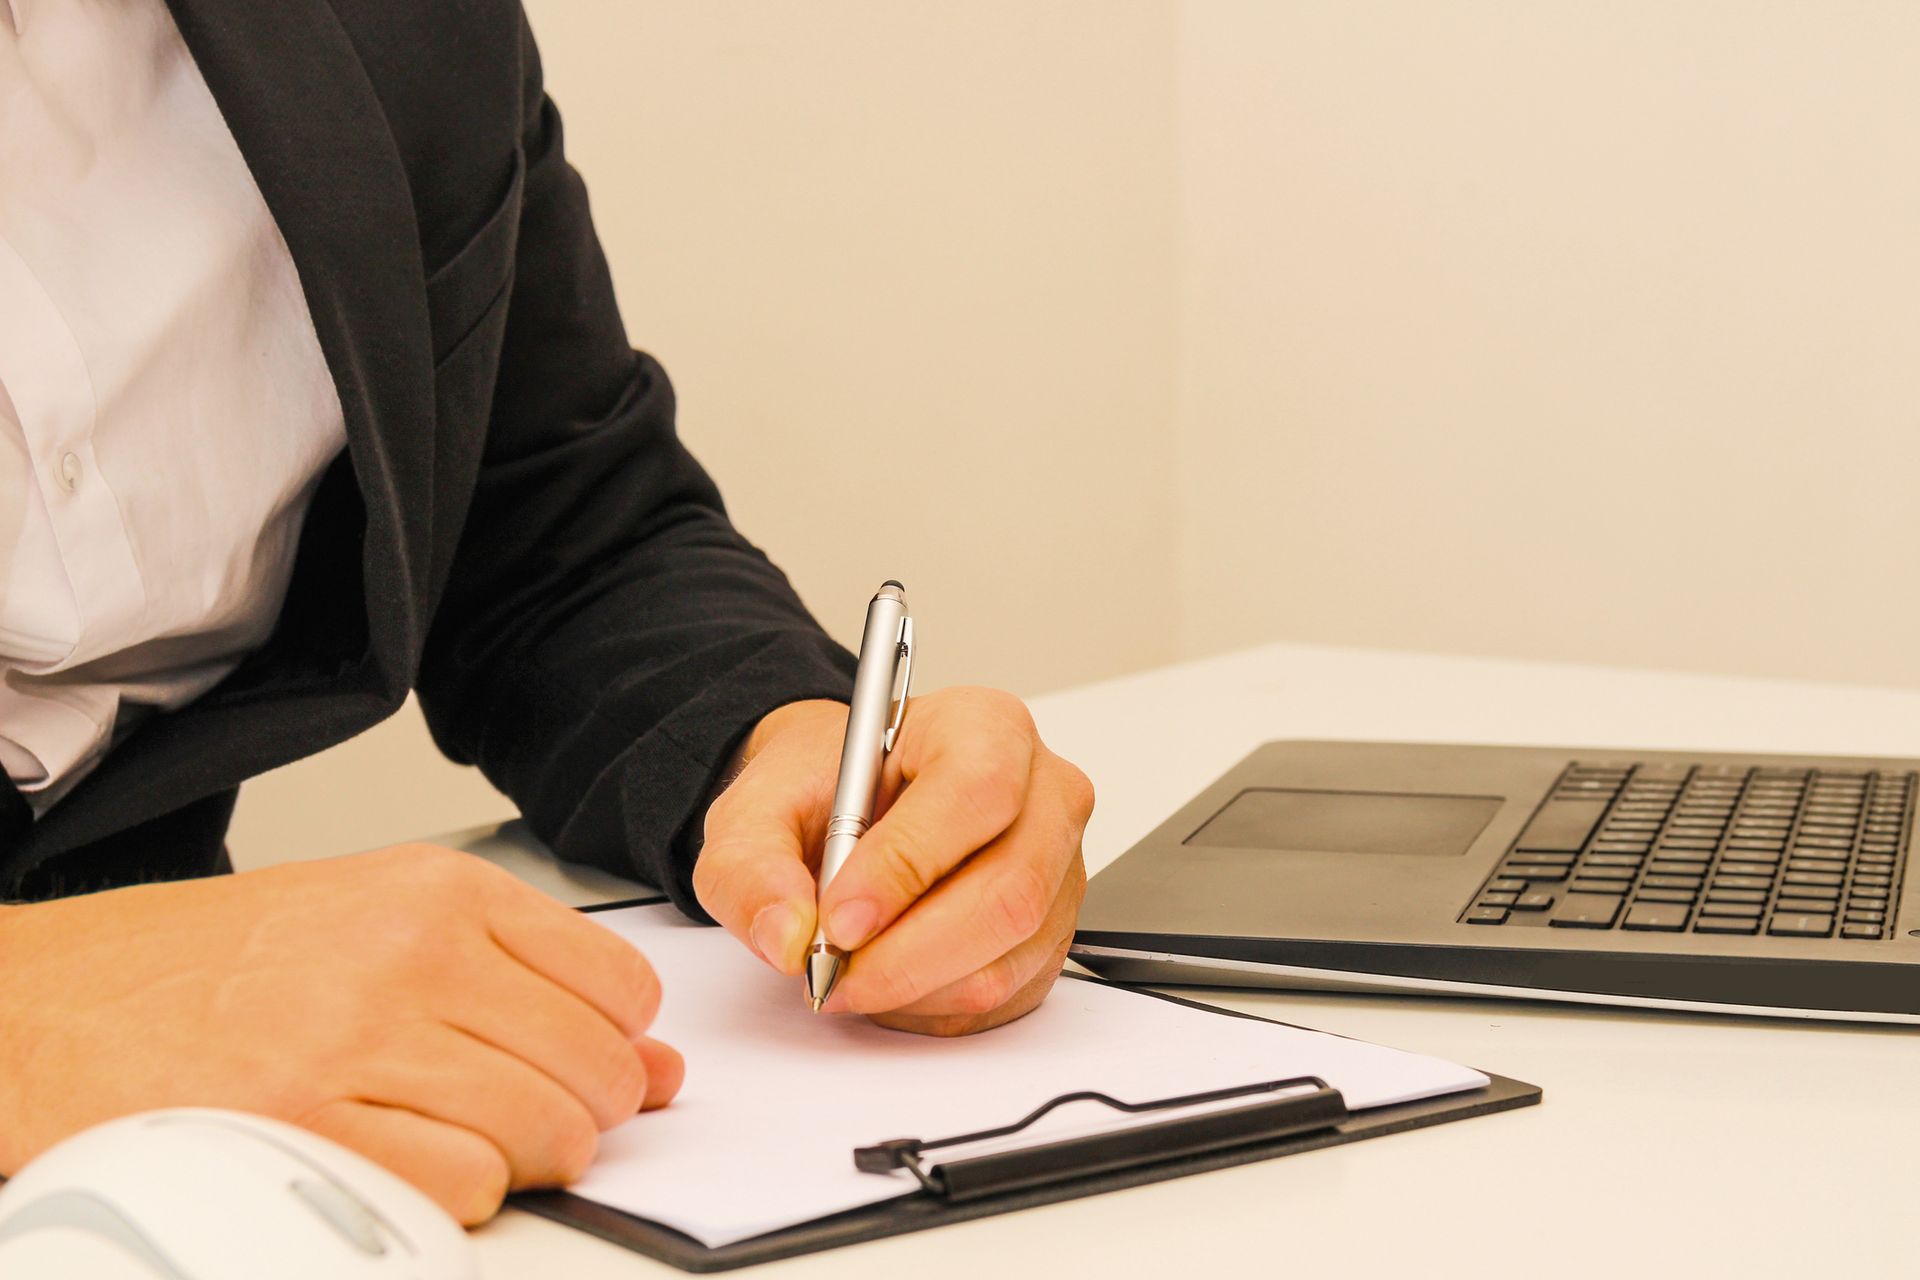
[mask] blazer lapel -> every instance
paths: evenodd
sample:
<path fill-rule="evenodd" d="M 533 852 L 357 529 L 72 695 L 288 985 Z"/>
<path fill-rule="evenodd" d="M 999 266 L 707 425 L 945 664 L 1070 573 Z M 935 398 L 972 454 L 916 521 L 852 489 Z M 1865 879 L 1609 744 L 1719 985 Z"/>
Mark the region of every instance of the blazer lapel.
<path fill-rule="evenodd" d="M 419 587 L 429 564 L 434 406 L 430 326 L 416 218 L 406 171 L 364 66 L 327 0 L 166 0 L 291 252 L 342 405 L 350 456 L 368 514 L 363 569 L 372 650 L 382 690 L 398 700 L 410 685 L 422 631 Z"/>

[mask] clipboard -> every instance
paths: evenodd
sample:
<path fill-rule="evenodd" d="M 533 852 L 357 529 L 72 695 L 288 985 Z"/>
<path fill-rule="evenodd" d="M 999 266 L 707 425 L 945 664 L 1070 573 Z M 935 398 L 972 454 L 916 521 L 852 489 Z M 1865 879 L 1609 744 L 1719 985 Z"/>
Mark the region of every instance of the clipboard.
<path fill-rule="evenodd" d="M 1533 1105 L 1543 1098 L 1540 1087 L 1494 1075 L 1484 1087 L 1421 1101 L 1349 1112 L 1337 1091 L 1312 1078 L 1262 1082 L 1205 1095 L 1130 1101 L 1095 1095 L 1065 1095 L 999 1128 L 973 1134 L 904 1138 L 855 1150 L 850 1141 L 848 1159 L 876 1172 L 905 1167 L 922 1183 L 920 1191 L 712 1248 L 681 1232 L 565 1191 L 521 1192 L 508 1199 L 519 1208 L 692 1273 L 717 1272 L 975 1219 Z M 943 1161 L 936 1153 L 947 1146 L 1012 1136 L 1059 1104 L 1091 1098 L 1125 1111 L 1144 1112 L 1229 1100 L 1232 1106 L 979 1156 Z M 1094 982 L 1222 1016 L 1274 1023 L 1278 1021 L 1069 972 L 1065 980 Z"/>

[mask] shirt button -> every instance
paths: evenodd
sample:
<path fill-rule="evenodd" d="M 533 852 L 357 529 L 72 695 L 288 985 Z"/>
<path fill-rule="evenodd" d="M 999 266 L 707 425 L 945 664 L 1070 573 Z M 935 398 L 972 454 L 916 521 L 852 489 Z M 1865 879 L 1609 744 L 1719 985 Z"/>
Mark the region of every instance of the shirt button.
<path fill-rule="evenodd" d="M 62 455 L 59 465 L 59 477 L 62 487 L 70 493 L 76 490 L 81 477 L 81 461 L 76 453 L 68 452 Z"/>

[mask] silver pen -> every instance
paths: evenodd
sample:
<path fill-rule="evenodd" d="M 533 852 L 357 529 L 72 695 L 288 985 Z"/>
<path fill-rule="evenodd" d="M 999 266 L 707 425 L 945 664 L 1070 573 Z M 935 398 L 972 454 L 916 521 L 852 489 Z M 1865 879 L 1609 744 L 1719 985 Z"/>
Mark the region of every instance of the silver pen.
<path fill-rule="evenodd" d="M 885 755 L 893 748 L 904 714 L 911 677 L 913 630 L 901 582 L 888 579 L 872 599 L 867 609 L 838 776 L 817 881 L 817 890 L 821 898 L 872 820 L 878 783 Z M 806 962 L 807 995 L 817 1013 L 831 994 L 844 965 L 847 954 L 827 941 L 823 918 L 818 921 Z"/>

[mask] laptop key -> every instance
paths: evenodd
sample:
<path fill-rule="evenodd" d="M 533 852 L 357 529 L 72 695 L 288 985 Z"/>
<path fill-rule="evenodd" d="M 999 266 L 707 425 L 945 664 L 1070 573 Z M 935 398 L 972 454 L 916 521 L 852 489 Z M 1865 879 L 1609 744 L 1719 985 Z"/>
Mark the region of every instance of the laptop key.
<path fill-rule="evenodd" d="M 1699 909 L 1702 916 L 1750 918 L 1757 919 L 1763 912 L 1763 904 L 1716 901 L 1710 900 Z"/>
<path fill-rule="evenodd" d="M 1736 917 L 1703 915 L 1694 922 L 1693 931 L 1697 933 L 1708 934 L 1739 934 L 1750 935 L 1757 932 L 1759 925 L 1758 917 Z"/>
<path fill-rule="evenodd" d="M 1518 895 L 1512 892 L 1488 892 L 1481 896 L 1479 905 L 1483 906 L 1504 907 L 1512 907 L 1517 900 Z"/>
<path fill-rule="evenodd" d="M 1487 887 L 1489 892 L 1503 892 L 1520 893 L 1526 891 L 1528 887 L 1526 880 L 1510 878 L 1500 878 L 1492 881 Z"/>
<path fill-rule="evenodd" d="M 1620 911 L 1622 900 L 1611 895 L 1573 892 L 1566 895 L 1548 920 L 1551 926 L 1564 927 L 1606 929 L 1612 926 Z"/>
<path fill-rule="evenodd" d="M 1724 875 L 1760 875 L 1771 876 L 1774 868 L 1768 864 L 1748 862 L 1735 862 L 1723 861 L 1718 870 Z"/>
<path fill-rule="evenodd" d="M 1834 908 L 1832 902 L 1814 898 L 1794 897 L 1783 896 L 1776 901 L 1775 906 L 1778 911 L 1789 913 L 1812 914 L 1831 912 Z"/>
<path fill-rule="evenodd" d="M 1833 932 L 1833 918 L 1832 914 L 1776 913 L 1767 926 L 1769 934 L 1783 936 L 1827 937 Z"/>
<path fill-rule="evenodd" d="M 1876 924 L 1857 922 L 1848 922 L 1842 926 L 1842 936 L 1849 938 L 1863 938 L 1876 939 L 1880 937 L 1882 932 L 1881 926 Z"/>
<path fill-rule="evenodd" d="M 1583 848 L 1607 808 L 1607 802 L 1602 800 L 1556 800 L 1545 803 L 1534 816 L 1515 844 L 1514 850 L 1576 853 Z"/>
<path fill-rule="evenodd" d="M 1647 888 L 1643 887 L 1636 896 L 1635 901 L 1678 903 L 1691 903 L 1696 896 L 1696 890 L 1684 888 Z"/>
<path fill-rule="evenodd" d="M 1555 895 L 1549 892 L 1536 890 L 1525 893 L 1519 896 L 1513 905 L 1514 910 L 1526 912 L 1536 912 L 1550 909 L 1555 901 Z"/>
<path fill-rule="evenodd" d="M 1667 931 L 1679 931 L 1684 928 L 1689 914 L 1689 908 L 1685 905 L 1654 902 L 1641 902 L 1634 905 L 1629 909 L 1622 923 L 1622 928 L 1628 930 Z"/>
<path fill-rule="evenodd" d="M 1572 891 L 1579 893 L 1614 895 L 1625 895 L 1632 885 L 1629 881 L 1597 879 L 1584 879 L 1577 876 L 1569 886 Z"/>
<path fill-rule="evenodd" d="M 1506 921 L 1508 914 L 1506 908 L 1477 906 L 1469 910 L 1464 918 L 1466 923 L 1481 925 L 1499 925 Z"/>

